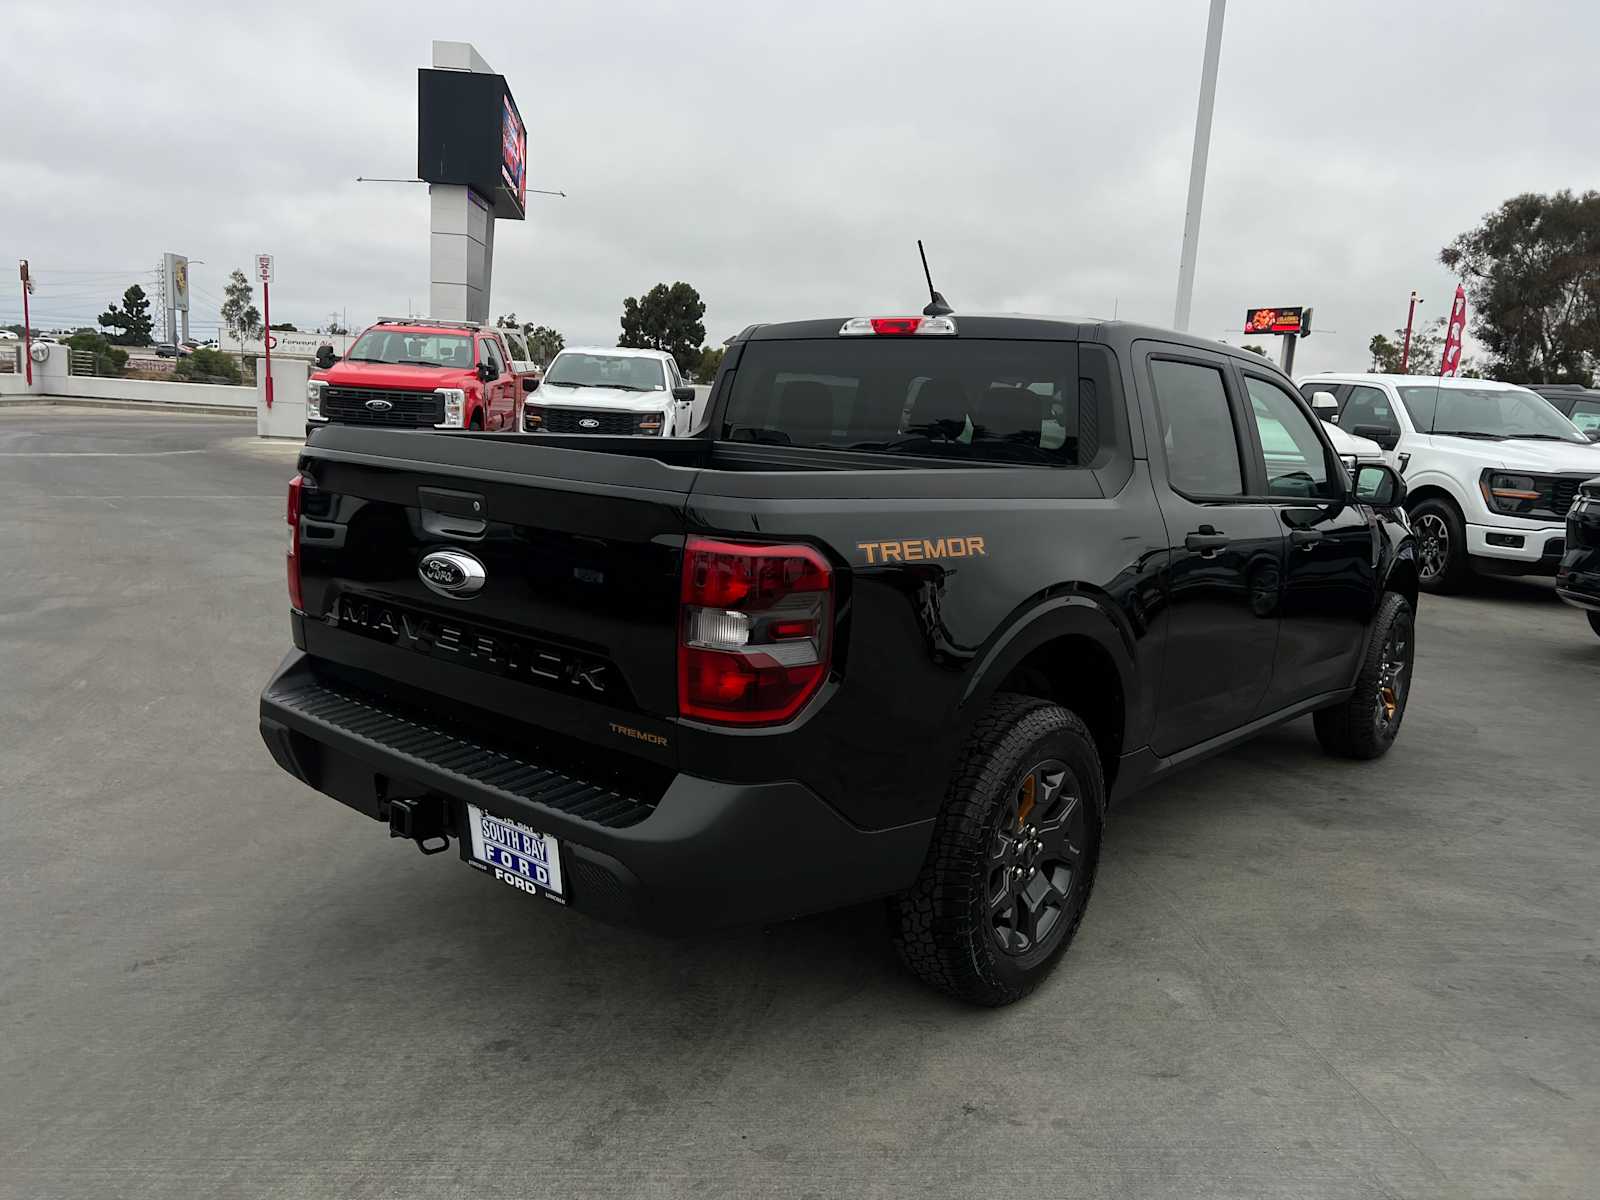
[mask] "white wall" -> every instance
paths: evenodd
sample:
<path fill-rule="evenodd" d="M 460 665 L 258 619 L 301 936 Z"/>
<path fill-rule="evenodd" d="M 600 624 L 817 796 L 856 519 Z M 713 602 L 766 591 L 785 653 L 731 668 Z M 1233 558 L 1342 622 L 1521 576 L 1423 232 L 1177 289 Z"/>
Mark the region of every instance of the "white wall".
<path fill-rule="evenodd" d="M 255 387 L 83 376 L 67 374 L 67 346 L 49 343 L 46 362 L 34 364 L 33 387 L 28 386 L 25 373 L 0 375 L 0 396 L 132 401 L 177 405 L 208 405 L 251 410 L 255 405 Z M 302 403 L 305 384 L 301 382 Z"/>

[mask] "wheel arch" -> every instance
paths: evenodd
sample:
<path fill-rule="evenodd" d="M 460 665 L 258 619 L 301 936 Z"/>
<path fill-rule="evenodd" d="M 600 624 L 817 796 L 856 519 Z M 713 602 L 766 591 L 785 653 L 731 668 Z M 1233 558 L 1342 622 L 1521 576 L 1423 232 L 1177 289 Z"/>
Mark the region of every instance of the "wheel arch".
<path fill-rule="evenodd" d="M 963 725 L 971 723 L 997 693 L 1015 693 L 1039 697 L 1070 709 L 1087 725 L 1099 752 L 1109 795 L 1136 716 L 1138 695 L 1131 637 L 1098 597 L 1076 593 L 1049 598 L 1019 617 L 982 657 L 970 676 L 960 703 Z"/>

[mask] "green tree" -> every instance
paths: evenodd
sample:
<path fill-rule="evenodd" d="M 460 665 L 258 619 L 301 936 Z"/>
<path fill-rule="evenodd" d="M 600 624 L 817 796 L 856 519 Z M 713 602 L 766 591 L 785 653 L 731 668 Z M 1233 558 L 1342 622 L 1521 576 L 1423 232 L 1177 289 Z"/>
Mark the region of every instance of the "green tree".
<path fill-rule="evenodd" d="M 270 326 L 270 331 L 291 332 L 298 332 L 297 327 L 292 323 L 284 323 L 274 324 Z"/>
<path fill-rule="evenodd" d="M 113 302 L 97 319 L 101 327 L 117 329 L 117 333 L 107 339 L 115 344 L 141 346 L 149 344 L 153 330 L 149 302 L 141 286 L 135 283 L 124 291 L 121 309 Z"/>
<path fill-rule="evenodd" d="M 242 380 L 240 366 L 233 356 L 219 350 L 202 348 L 178 360 L 174 370 L 175 377 L 181 380 L 193 382 L 240 384 Z"/>
<path fill-rule="evenodd" d="M 695 369 L 695 377 L 700 383 L 707 384 L 713 382 L 725 355 L 725 347 L 720 346 L 712 347 L 708 345 L 702 348 L 699 360 Z"/>
<path fill-rule="evenodd" d="M 546 367 L 563 348 L 565 344 L 563 335 L 552 328 L 528 324 L 523 327 L 526 334 L 532 361 Z"/>
<path fill-rule="evenodd" d="M 1402 366 L 1405 334 L 1403 328 L 1395 329 L 1393 339 L 1381 334 L 1375 335 L 1368 341 L 1372 372 L 1390 374 L 1437 375 L 1441 367 L 1446 330 L 1447 318 L 1442 316 L 1429 323 L 1413 326 L 1409 357 L 1404 372 Z M 1470 360 L 1463 358 L 1462 371 L 1468 368 Z"/>
<path fill-rule="evenodd" d="M 1594 360 L 1600 353 L 1600 190 L 1576 194 L 1563 189 L 1550 195 L 1526 193 L 1511 198 L 1441 250 L 1439 261 L 1463 278 L 1472 315 L 1472 331 L 1492 354 L 1491 370 L 1494 377 L 1513 382 L 1589 381 Z"/>
<path fill-rule="evenodd" d="M 129 357 L 126 351 L 114 345 L 104 334 L 91 330 L 80 330 L 66 339 L 66 343 L 71 350 L 92 354 L 94 358 L 95 374 L 102 376 L 122 376 Z"/>
<path fill-rule="evenodd" d="M 621 320 L 622 333 L 618 346 L 663 350 L 672 354 L 682 372 L 691 372 L 696 367 L 706 332 L 702 321 L 706 306 L 693 286 L 680 281 L 670 285 L 659 283 L 638 299 L 625 298 Z"/>
<path fill-rule="evenodd" d="M 224 325 L 238 342 L 242 357 L 244 341 L 261 333 L 261 319 L 259 311 L 252 304 L 253 290 L 243 271 L 235 269 L 231 274 L 224 290 L 225 295 L 220 314 Z"/>

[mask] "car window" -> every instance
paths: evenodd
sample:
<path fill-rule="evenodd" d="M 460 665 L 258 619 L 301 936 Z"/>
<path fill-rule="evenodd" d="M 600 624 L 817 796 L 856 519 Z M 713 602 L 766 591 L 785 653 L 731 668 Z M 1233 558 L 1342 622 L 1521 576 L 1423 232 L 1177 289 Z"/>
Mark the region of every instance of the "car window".
<path fill-rule="evenodd" d="M 1384 432 L 1398 435 L 1401 431 L 1391 403 L 1388 397 L 1381 389 L 1360 385 L 1353 387 L 1344 405 L 1339 424 L 1347 431 L 1360 436 L 1357 425 L 1381 428 Z"/>
<path fill-rule="evenodd" d="M 1071 341 L 917 338 L 842 338 L 753 341 L 744 347 L 723 421 L 722 437 L 728 440 L 922 457 L 1074 467 L 1093 465 L 1120 428 L 1111 407 L 1122 402 L 1096 352 L 1085 353 L 1086 370 L 1080 370 L 1079 346 Z"/>
<path fill-rule="evenodd" d="M 1246 387 L 1264 458 L 1268 495 L 1279 497 L 1334 498 L 1342 491 L 1330 478 L 1326 451 L 1311 418 L 1300 409 L 1289 391 L 1275 383 L 1253 376 L 1246 376 Z"/>
<path fill-rule="evenodd" d="M 489 364 L 497 377 L 504 373 L 504 366 L 496 342 L 491 338 L 483 338 L 480 343 L 483 360 Z"/>
<path fill-rule="evenodd" d="M 349 361 L 382 363 L 467 369 L 472 366 L 472 345 L 470 336 L 384 328 L 374 328 L 363 333 L 351 349 L 348 356 Z"/>
<path fill-rule="evenodd" d="M 1220 368 L 1188 362 L 1154 360 L 1150 364 L 1170 482 L 1175 490 L 1193 496 L 1241 496 L 1244 492 L 1238 437 Z"/>
<path fill-rule="evenodd" d="M 1436 384 L 1400 385 L 1399 392 L 1414 425 L 1420 432 L 1442 435 L 1448 434 L 1488 440 L 1527 438 L 1587 443 L 1571 422 L 1542 397 L 1519 387 L 1497 388 L 1467 386 L 1442 387 Z"/>
<path fill-rule="evenodd" d="M 526 361 L 528 357 L 526 346 L 519 335 L 510 333 L 502 333 L 512 361 Z"/>
<path fill-rule="evenodd" d="M 1568 417 L 1577 428 L 1587 434 L 1600 430 L 1600 400 L 1590 399 L 1577 399 Z"/>

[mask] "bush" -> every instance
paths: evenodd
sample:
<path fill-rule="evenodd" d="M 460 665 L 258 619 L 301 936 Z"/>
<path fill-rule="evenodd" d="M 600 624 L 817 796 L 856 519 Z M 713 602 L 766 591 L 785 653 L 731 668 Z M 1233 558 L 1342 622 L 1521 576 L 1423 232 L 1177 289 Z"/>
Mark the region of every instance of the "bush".
<path fill-rule="evenodd" d="M 233 357 L 219 350 L 203 348 L 179 359 L 175 367 L 174 374 L 178 379 L 191 382 L 231 384 L 238 385 L 243 381 L 238 363 Z"/>
<path fill-rule="evenodd" d="M 129 356 L 125 350 L 111 344 L 107 337 L 97 332 L 84 330 L 77 332 L 65 339 L 65 343 L 71 350 L 93 354 L 95 361 L 95 375 L 115 377 L 123 375 Z"/>

